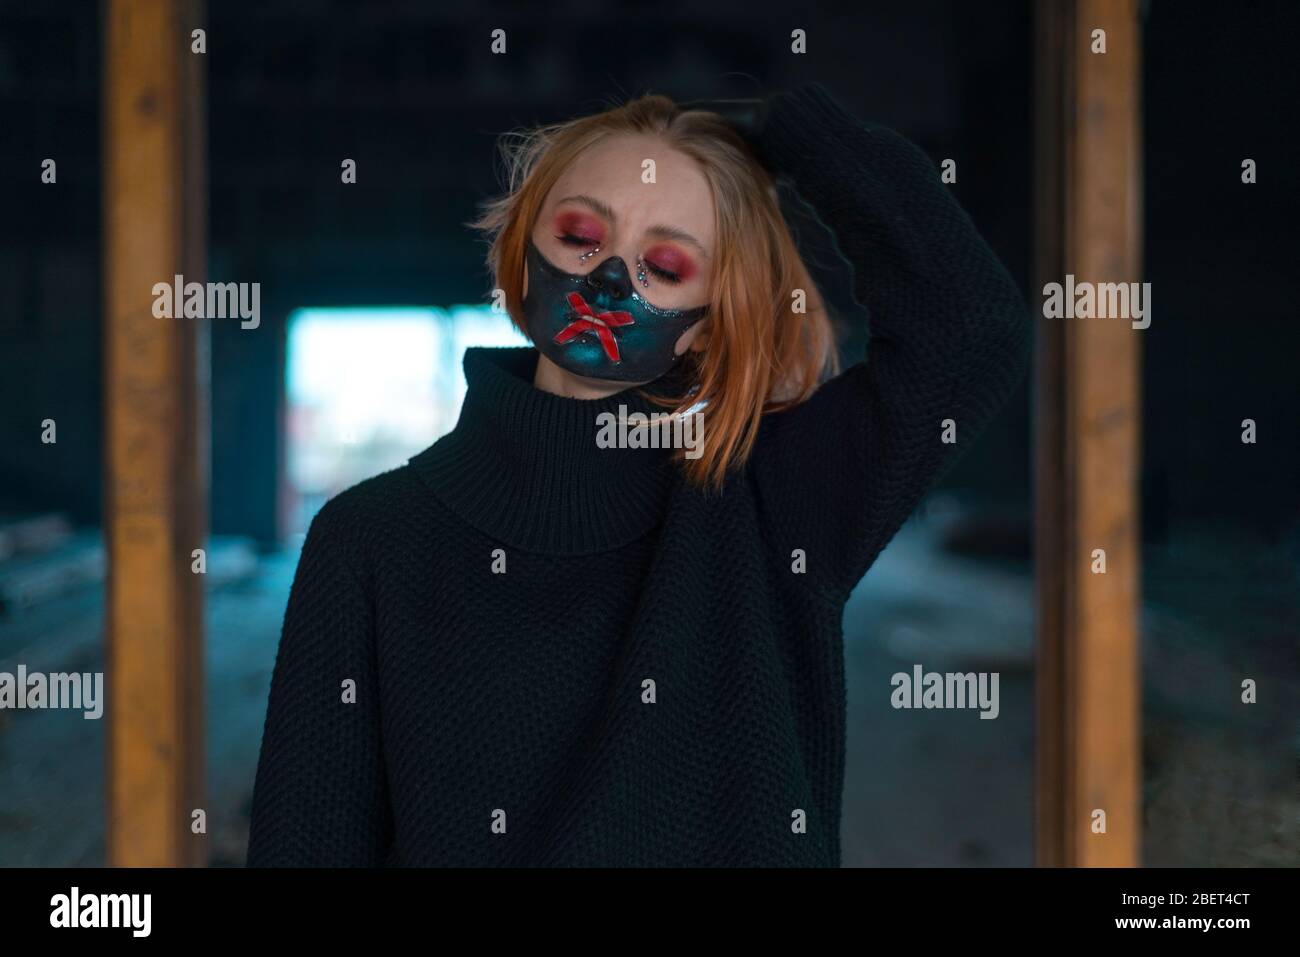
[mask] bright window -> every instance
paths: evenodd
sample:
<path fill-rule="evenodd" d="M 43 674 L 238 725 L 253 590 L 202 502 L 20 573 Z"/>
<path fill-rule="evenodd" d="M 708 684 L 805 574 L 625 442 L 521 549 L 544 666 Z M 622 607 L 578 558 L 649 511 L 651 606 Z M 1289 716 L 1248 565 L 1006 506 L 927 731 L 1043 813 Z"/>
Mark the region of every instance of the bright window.
<path fill-rule="evenodd" d="M 507 317 L 482 305 L 444 308 L 380 307 L 352 308 L 299 308 L 288 319 L 287 395 L 287 461 L 292 531 L 303 532 L 311 517 L 328 498 L 368 477 L 399 466 L 455 426 L 466 387 L 462 367 L 464 350 L 473 345 L 499 346 L 527 344 Z"/>

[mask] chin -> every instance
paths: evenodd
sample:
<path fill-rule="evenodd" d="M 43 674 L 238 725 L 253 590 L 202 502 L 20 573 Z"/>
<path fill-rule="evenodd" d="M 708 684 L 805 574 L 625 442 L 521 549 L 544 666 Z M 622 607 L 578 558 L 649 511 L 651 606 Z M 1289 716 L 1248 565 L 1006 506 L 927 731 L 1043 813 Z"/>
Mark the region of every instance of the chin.
<path fill-rule="evenodd" d="M 609 379 L 596 376 L 583 375 L 572 372 L 556 363 L 538 349 L 539 362 L 546 362 L 566 382 L 583 390 L 606 391 L 618 391 L 647 385 L 655 379 L 633 381 L 621 379 Z"/>
<path fill-rule="evenodd" d="M 566 377 L 589 388 L 604 389 L 626 389 L 645 385 L 655 380 L 632 381 L 617 379 L 605 379 L 597 377 L 584 376 L 571 373 L 565 370 L 561 370 Z"/>

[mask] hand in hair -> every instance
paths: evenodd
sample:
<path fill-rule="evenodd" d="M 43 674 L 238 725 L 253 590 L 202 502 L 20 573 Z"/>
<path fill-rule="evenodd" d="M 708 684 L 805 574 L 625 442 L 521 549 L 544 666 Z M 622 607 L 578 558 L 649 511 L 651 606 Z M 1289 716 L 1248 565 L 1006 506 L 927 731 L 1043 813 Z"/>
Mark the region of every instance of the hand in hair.
<path fill-rule="evenodd" d="M 766 100 L 761 98 L 749 98 L 747 99 L 709 99 L 693 101 L 681 104 L 682 109 L 707 111 L 719 114 L 752 146 L 756 147 L 767 120 L 768 109 Z"/>

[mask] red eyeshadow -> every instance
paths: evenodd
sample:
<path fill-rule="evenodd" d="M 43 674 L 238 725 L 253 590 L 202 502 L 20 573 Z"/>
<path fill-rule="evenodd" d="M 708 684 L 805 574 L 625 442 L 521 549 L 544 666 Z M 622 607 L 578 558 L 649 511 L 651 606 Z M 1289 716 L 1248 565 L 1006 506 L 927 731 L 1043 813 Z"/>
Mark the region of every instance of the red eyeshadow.
<path fill-rule="evenodd" d="M 686 254 L 671 246 L 656 246 L 645 254 L 646 260 L 659 269 L 677 275 L 680 279 L 684 280 L 694 275 L 696 268 L 694 263 Z"/>
<path fill-rule="evenodd" d="M 560 213 L 556 218 L 556 229 L 558 233 L 570 235 L 597 243 L 603 241 L 605 234 L 604 226 L 599 220 L 591 216 L 575 212 Z"/>

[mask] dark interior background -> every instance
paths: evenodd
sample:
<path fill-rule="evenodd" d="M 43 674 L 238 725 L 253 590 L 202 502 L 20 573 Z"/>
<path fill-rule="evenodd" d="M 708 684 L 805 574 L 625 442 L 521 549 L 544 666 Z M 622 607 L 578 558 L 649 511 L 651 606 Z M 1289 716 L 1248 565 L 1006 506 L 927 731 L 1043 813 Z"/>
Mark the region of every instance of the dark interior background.
<path fill-rule="evenodd" d="M 275 497 L 266 475 L 282 449 L 276 406 L 283 388 L 283 317 L 302 305 L 482 302 L 489 287 L 481 242 L 464 227 L 480 201 L 499 190 L 495 137 L 504 130 L 561 119 L 640 92 L 662 92 L 681 99 L 757 95 L 819 78 L 862 115 L 898 127 L 933 154 L 959 159 L 958 194 L 1018 279 L 1029 284 L 1031 165 L 1029 24 L 1024 3 L 907 3 L 867 12 L 850 3 L 758 16 L 753 3 L 554 4 L 290 3 L 225 1 L 208 4 L 209 280 L 261 281 L 263 326 L 254 336 L 229 323 L 212 327 L 212 530 L 276 539 Z M 99 74 L 100 22 L 91 3 L 5 4 L 0 69 L 0 104 L 5 116 L 4 181 L 13 198 L 0 229 L 0 284 L 6 412 L 0 455 L 4 492 L 26 506 L 70 508 L 79 522 L 99 521 L 101 455 Z M 950 479 L 1023 501 L 1028 490 L 1026 400 L 1024 392 L 965 468 Z M 21 440 L 34 416 L 69 424 L 52 456 Z M 59 187 L 41 191 L 26 173 L 48 155 L 59 158 Z M 811 54 L 790 55 L 788 21 L 809 31 Z M 358 161 L 357 186 L 342 188 L 338 166 L 345 156 Z M 490 32 L 508 29 L 508 54 L 487 56 Z M 844 331 L 848 355 L 862 351 L 862 329 Z"/>
<path fill-rule="evenodd" d="M 497 188 L 494 138 L 503 130 L 561 119 L 646 90 L 686 99 L 756 95 L 819 79 L 859 114 L 900 129 L 936 158 L 958 160 L 957 195 L 1038 309 L 1033 279 L 1032 26 L 1030 1 L 773 4 L 750 0 L 527 3 L 210 1 L 207 10 L 209 280 L 261 282 L 263 325 L 253 334 L 232 323 L 212 323 L 211 525 L 214 532 L 248 536 L 270 551 L 281 543 L 276 491 L 283 459 L 284 317 L 297 306 L 481 302 L 489 286 L 480 242 L 462 225 Z M 1294 2 L 1196 3 L 1152 0 L 1144 23 L 1145 279 L 1153 285 L 1153 320 L 1144 345 L 1143 516 L 1149 596 L 1163 608 L 1192 608 L 1209 623 L 1230 619 L 1268 645 L 1264 661 L 1276 664 L 1295 640 L 1294 594 L 1300 587 L 1300 395 L 1296 372 L 1296 75 L 1292 45 L 1300 20 Z M 92 2 L 0 2 L 0 513 L 59 510 L 84 527 L 102 520 L 101 8 Z M 1031 500 L 1030 387 L 1028 381 L 944 487 L 999 521 L 999 534 L 974 545 L 1027 570 Z M 866 322 L 847 297 L 843 275 L 821 276 L 844 317 L 844 352 L 850 361 L 862 355 Z M 1028 753 L 1023 747 L 994 769 L 1028 785 Z M 1017 841 L 1028 842 L 1028 795 L 1013 808 Z M 1028 863 L 976 847 L 965 862 Z M 488 56 L 489 34 L 507 28 L 509 54 Z M 44 418 L 58 421 L 57 447 L 35 441 Z M 43 158 L 58 158 L 58 187 L 39 183 Z M 790 55 L 789 30 L 807 30 L 809 54 Z M 1258 421 L 1259 444 L 1242 448 L 1241 419 Z M 340 186 L 339 162 L 357 160 L 358 185 Z M 1258 185 L 1240 183 L 1241 160 L 1258 162 Z M 1222 682 L 1230 694 L 1240 672 L 1225 665 Z"/>
<path fill-rule="evenodd" d="M 274 502 L 265 495 L 264 471 L 277 456 L 277 419 L 269 413 L 282 387 L 275 316 L 302 304 L 479 302 L 488 286 L 480 244 L 462 225 L 497 187 L 494 139 L 500 131 L 593 110 L 612 98 L 653 90 L 685 99 L 751 95 L 820 79 L 862 115 L 897 127 L 932 154 L 960 162 L 955 191 L 1029 295 L 1032 281 L 1031 29 L 1028 2 L 841 4 L 783 10 L 750 2 L 512 5 L 286 3 L 226 0 L 208 5 L 210 280 L 253 277 L 263 283 L 265 335 L 249 336 L 228 325 L 213 327 L 213 529 L 275 538 Z M 1293 436 L 1300 391 L 1293 386 L 1297 333 L 1290 284 L 1294 271 L 1295 137 L 1285 104 L 1295 105 L 1296 72 L 1282 44 L 1300 20 L 1291 3 L 1156 3 L 1149 3 L 1145 44 L 1146 278 L 1153 283 L 1155 317 L 1146 337 L 1145 517 L 1148 534 L 1160 535 L 1178 515 L 1214 516 L 1269 532 L 1295 516 L 1300 441 L 1276 441 L 1254 467 L 1213 453 L 1214 436 L 1248 416 L 1260 419 L 1262 436 Z M 0 221 L 0 374 L 6 384 L 0 465 L 6 504 L 69 509 L 84 523 L 100 518 L 100 335 L 99 14 L 92 2 L 0 4 L 4 214 Z M 948 482 L 1017 501 L 1028 496 L 1027 389 Z M 76 435 L 53 454 L 21 439 L 33 418 L 53 417 Z M 43 190 L 31 173 L 47 155 L 59 158 L 59 187 Z M 809 31 L 810 54 L 789 55 L 787 21 Z M 509 55 L 483 56 L 491 29 L 509 27 Z M 346 155 L 360 164 L 356 188 L 340 189 L 337 163 Z M 1236 172 L 1247 154 L 1260 164 L 1259 185 L 1244 189 Z M 847 355 L 862 347 L 857 329 L 845 329 Z"/>

